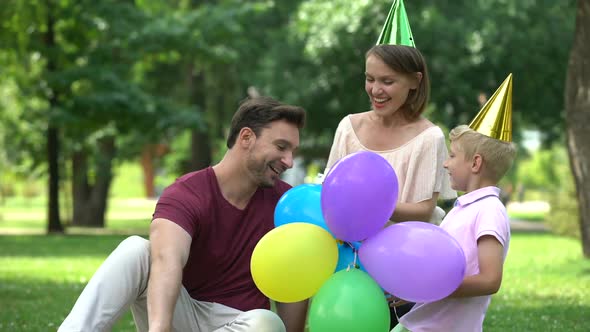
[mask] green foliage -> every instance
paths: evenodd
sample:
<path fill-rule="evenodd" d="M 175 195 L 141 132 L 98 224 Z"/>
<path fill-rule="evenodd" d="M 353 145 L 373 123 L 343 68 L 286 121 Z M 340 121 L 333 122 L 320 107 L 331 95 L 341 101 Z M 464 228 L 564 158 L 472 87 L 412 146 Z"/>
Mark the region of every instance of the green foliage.
<path fill-rule="evenodd" d="M 568 52 L 572 41 L 575 1 L 571 0 L 560 3 L 531 1 L 461 1 L 445 2 L 429 0 L 417 0 L 406 3 L 406 8 L 417 46 L 426 57 L 431 75 L 433 112 L 430 118 L 450 128 L 470 121 L 479 108 L 477 97 L 482 92 L 490 96 L 510 72 L 514 72 L 514 116 L 516 129 L 528 126 L 541 129 L 547 142 L 552 142 L 563 133 L 562 111 L 563 107 L 564 76 Z M 332 1 L 310 0 L 302 3 L 295 13 L 289 27 L 284 32 L 285 39 L 270 49 L 261 72 L 264 90 L 294 103 L 302 105 L 309 111 L 310 121 L 306 132 L 316 135 L 332 135 L 337 123 L 346 114 L 368 110 L 367 98 L 363 90 L 364 53 L 375 43 L 392 1 Z M 554 94 L 541 93 L 549 88 Z M 528 31 L 524 35 L 515 31 Z"/>
<path fill-rule="evenodd" d="M 579 209 L 576 196 L 572 187 L 571 191 L 562 192 L 561 194 L 557 194 L 553 196 L 550 202 L 552 208 L 550 214 L 545 218 L 545 222 L 554 233 L 580 239 L 580 224 Z"/>
<path fill-rule="evenodd" d="M 518 166 L 517 179 L 528 189 L 532 189 L 550 191 L 560 190 L 560 185 L 564 179 L 570 172 L 568 161 L 565 148 L 556 145 L 551 149 L 542 149 L 535 152 L 527 159 L 521 161 Z"/>
<path fill-rule="evenodd" d="M 580 239 L 580 223 L 579 208 L 573 176 L 569 168 L 569 158 L 564 148 L 558 148 L 557 153 L 558 157 L 555 163 L 557 183 L 550 198 L 551 210 L 550 214 L 546 217 L 545 221 L 554 233 Z"/>
<path fill-rule="evenodd" d="M 530 157 L 522 161 L 519 165 L 517 179 L 525 186 L 526 190 L 542 190 L 549 199 L 549 203 L 551 207 L 550 213 L 545 216 L 544 220 L 554 233 L 580 238 L 579 213 L 573 178 L 566 149 L 563 145 L 556 144 L 550 149 L 543 149 L 532 153 Z"/>
<path fill-rule="evenodd" d="M 364 111 L 370 108 L 363 88 L 364 52 L 375 43 L 391 4 L 391 0 L 305 0 L 255 1 L 223 0 L 202 2 L 145 0 L 131 1 L 39 1 L 11 0 L 3 4 L 0 21 L 0 184 L 45 172 L 45 131 L 50 124 L 60 130 L 62 174 L 68 174 L 67 162 L 74 151 L 87 150 L 91 164 L 99 160 L 98 142 L 105 137 L 116 137 L 117 149 L 116 164 L 136 159 L 146 143 L 165 143 L 182 146 L 165 159 L 166 174 L 177 174 L 192 154 L 187 129 L 206 133 L 211 151 L 211 160 L 218 161 L 224 153 L 222 141 L 233 112 L 249 87 L 287 102 L 300 105 L 308 110 L 308 124 L 302 135 L 302 152 L 307 160 L 326 158 L 337 123 L 346 114 Z M 427 112 L 429 118 L 447 128 L 469 121 L 479 108 L 477 97 L 481 92 L 490 95 L 509 72 L 514 73 L 514 128 L 540 129 L 547 146 L 563 134 L 563 80 L 574 29 L 575 0 L 547 1 L 462 0 L 456 1 L 415 0 L 407 2 L 406 6 L 416 43 L 428 62 L 432 83 L 431 104 Z M 526 162 L 519 174 L 526 175 L 527 188 L 559 188 L 562 176 L 551 173 L 555 156 L 546 152 Z M 49 23 L 54 23 L 55 45 L 48 45 Z M 516 184 L 516 170 L 507 175 L 507 182 Z M 97 171 L 90 165 L 90 174 Z"/>

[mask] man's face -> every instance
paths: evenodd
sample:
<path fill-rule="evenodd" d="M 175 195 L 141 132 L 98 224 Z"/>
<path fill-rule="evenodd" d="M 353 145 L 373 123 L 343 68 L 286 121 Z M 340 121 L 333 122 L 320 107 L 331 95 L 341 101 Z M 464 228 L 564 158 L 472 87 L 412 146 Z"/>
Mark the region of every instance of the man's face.
<path fill-rule="evenodd" d="M 272 187 L 283 172 L 293 166 L 294 151 L 299 147 L 299 131 L 296 126 L 283 120 L 279 120 L 271 123 L 268 127 L 261 130 L 258 136 L 255 136 L 255 142 L 250 148 L 247 155 L 246 166 L 256 183 L 262 187 Z"/>

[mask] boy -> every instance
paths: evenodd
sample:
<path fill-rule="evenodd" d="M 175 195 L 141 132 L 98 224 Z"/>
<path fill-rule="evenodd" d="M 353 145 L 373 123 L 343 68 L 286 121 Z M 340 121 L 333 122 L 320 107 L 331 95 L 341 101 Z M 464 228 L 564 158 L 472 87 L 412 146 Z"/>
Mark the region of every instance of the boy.
<path fill-rule="evenodd" d="M 510 142 L 510 104 L 511 84 L 511 75 L 469 126 L 462 125 L 455 128 L 450 132 L 450 155 L 443 165 L 449 173 L 452 188 L 466 193 L 457 199 L 454 207 L 440 225 L 459 242 L 465 254 L 466 262 L 466 276 L 455 292 L 445 299 L 429 303 L 418 303 L 405 315 L 400 319 L 400 323 L 391 331 L 395 332 L 410 331 L 414 332 L 423 331 L 482 331 L 483 322 L 492 295 L 498 291 L 501 284 L 504 261 L 509 247 L 510 235 L 510 225 L 506 209 L 499 197 L 500 191 L 497 184 L 511 166 L 516 154 L 515 146 Z M 494 105 L 498 96 L 501 92 L 508 102 L 503 101 Z M 502 127 L 490 130 L 484 126 L 491 123 Z M 490 116 L 494 117 L 493 121 L 488 121 Z"/>

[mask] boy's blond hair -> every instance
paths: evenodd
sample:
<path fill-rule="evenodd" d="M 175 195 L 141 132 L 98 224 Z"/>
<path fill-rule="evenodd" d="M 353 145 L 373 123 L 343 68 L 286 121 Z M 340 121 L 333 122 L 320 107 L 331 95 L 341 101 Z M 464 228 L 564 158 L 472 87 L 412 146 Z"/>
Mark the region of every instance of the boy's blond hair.
<path fill-rule="evenodd" d="M 476 154 L 482 155 L 485 165 L 484 170 L 487 170 L 485 176 L 497 183 L 506 173 L 512 165 L 516 155 L 516 148 L 513 143 L 501 141 L 487 136 L 477 132 L 465 125 L 460 125 L 451 130 L 449 137 L 451 142 L 455 142 L 456 146 L 464 153 L 466 159 L 471 159 Z"/>

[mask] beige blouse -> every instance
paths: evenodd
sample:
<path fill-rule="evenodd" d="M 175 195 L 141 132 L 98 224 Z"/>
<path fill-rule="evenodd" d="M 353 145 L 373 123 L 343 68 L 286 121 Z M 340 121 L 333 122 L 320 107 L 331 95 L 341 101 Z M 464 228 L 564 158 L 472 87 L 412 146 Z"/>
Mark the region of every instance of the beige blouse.
<path fill-rule="evenodd" d="M 439 192 L 439 199 L 451 199 L 457 196 L 455 191 L 451 189 L 449 175 L 443 167 L 443 163 L 448 156 L 448 152 L 445 143 L 445 137 L 441 129 L 437 126 L 429 127 L 404 145 L 395 149 L 384 151 L 374 151 L 363 146 L 353 130 L 350 115 L 341 120 L 335 134 L 326 169 L 324 174 L 327 175 L 330 168 L 340 159 L 349 154 L 360 151 L 372 151 L 384 157 L 393 167 L 398 178 L 399 189 L 398 202 L 409 203 L 417 203 L 432 198 L 434 192 Z"/>

